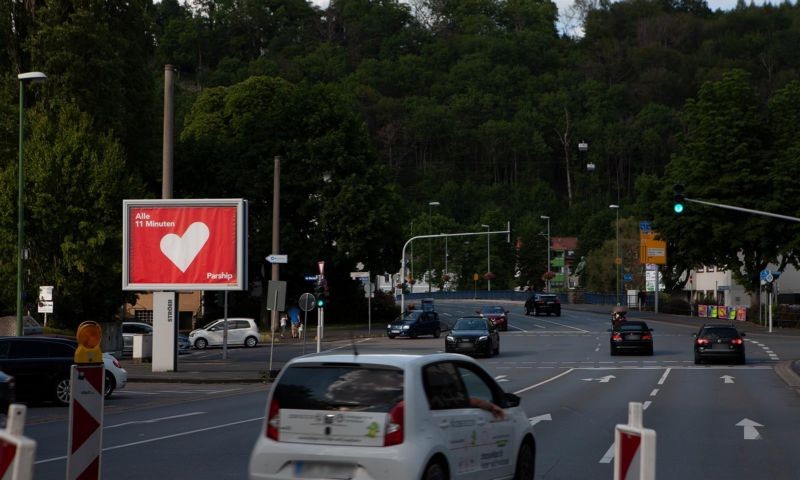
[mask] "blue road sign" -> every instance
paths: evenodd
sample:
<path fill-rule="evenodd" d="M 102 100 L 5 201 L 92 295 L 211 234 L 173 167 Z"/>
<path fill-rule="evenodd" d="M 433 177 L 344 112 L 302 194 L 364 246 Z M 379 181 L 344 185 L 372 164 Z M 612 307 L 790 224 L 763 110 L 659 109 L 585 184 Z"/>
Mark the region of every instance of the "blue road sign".
<path fill-rule="evenodd" d="M 623 278 L 625 282 L 632 282 L 633 280 L 633 274 L 629 272 L 624 274 Z"/>
<path fill-rule="evenodd" d="M 760 272 L 760 279 L 766 281 L 767 281 L 767 277 L 771 275 L 771 273 L 769 269 L 765 269 Z"/>

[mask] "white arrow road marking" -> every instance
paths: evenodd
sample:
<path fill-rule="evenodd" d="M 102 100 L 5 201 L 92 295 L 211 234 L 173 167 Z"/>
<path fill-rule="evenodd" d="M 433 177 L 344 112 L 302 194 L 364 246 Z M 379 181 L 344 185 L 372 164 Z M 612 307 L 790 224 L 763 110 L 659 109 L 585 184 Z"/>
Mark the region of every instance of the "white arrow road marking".
<path fill-rule="evenodd" d="M 193 412 L 189 413 L 171 416 L 152 419 L 148 420 L 133 421 L 107 426 L 103 428 L 107 429 L 115 428 L 119 427 L 136 424 L 147 424 L 156 423 L 161 421 L 187 417 L 205 414 L 207 412 Z"/>
<path fill-rule="evenodd" d="M 720 377 L 720 378 L 724 380 L 724 383 L 729 384 L 731 384 L 735 383 L 734 380 L 735 377 L 728 375 L 724 375 Z"/>
<path fill-rule="evenodd" d="M 530 417 L 529 419 L 530 425 L 533 426 L 542 421 L 552 421 L 552 419 L 550 414 L 545 414 L 540 416 Z"/>
<path fill-rule="evenodd" d="M 735 425 L 743 427 L 744 440 L 757 440 L 761 439 L 761 436 L 755 427 L 763 427 L 763 425 L 749 419 L 745 418 Z"/>
<path fill-rule="evenodd" d="M 592 378 L 587 378 L 581 380 L 583 381 L 597 381 L 600 383 L 609 383 L 611 379 L 616 378 L 614 375 L 609 375 L 607 376 L 594 379 Z"/>
<path fill-rule="evenodd" d="M 510 381 L 506 378 L 508 376 L 506 375 L 499 375 L 495 377 L 495 380 L 499 383 L 506 382 Z"/>
<path fill-rule="evenodd" d="M 615 442 L 612 442 L 611 446 L 609 448 L 604 455 L 600 460 L 599 463 L 610 463 L 614 458 L 615 451 L 614 446 L 615 448 Z"/>

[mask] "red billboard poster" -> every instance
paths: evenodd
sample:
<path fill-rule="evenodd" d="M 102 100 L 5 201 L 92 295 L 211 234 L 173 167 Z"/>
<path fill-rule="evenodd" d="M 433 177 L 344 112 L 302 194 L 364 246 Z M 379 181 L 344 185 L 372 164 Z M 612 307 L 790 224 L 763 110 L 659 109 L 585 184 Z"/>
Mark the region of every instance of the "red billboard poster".
<path fill-rule="evenodd" d="M 246 205 L 243 200 L 125 200 L 124 204 L 123 227 L 123 290 L 181 289 L 242 290 L 247 284 L 245 266 L 246 252 Z"/>

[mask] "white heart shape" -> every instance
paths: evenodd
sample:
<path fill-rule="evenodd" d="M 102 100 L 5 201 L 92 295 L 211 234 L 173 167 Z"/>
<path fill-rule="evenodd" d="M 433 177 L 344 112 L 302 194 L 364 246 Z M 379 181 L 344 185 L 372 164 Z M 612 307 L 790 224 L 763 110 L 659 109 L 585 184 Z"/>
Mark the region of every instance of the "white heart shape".
<path fill-rule="evenodd" d="M 199 222 L 195 222 L 189 226 L 182 236 L 175 234 L 168 234 L 161 238 L 160 247 L 163 254 L 178 268 L 183 272 L 190 266 L 209 238 L 209 229 L 206 224 Z"/>

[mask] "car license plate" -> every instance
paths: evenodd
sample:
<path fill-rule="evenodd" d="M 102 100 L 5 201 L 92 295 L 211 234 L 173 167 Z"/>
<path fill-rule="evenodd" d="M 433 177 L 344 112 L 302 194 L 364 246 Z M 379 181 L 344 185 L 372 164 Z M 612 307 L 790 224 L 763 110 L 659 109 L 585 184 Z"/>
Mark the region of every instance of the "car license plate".
<path fill-rule="evenodd" d="M 392 331 L 391 329 L 391 333 L 398 333 L 401 331 L 397 330 L 393 329 Z"/>
<path fill-rule="evenodd" d="M 466 338 L 465 339 L 461 339 L 460 342 L 463 343 L 472 343 L 472 339 Z"/>
<path fill-rule="evenodd" d="M 347 480 L 353 478 L 354 465 L 334 463 L 324 462 L 310 462 L 298 461 L 294 463 L 294 478 L 315 478 L 336 479 Z"/>
<path fill-rule="evenodd" d="M 640 335 L 636 334 L 630 334 L 626 336 L 627 341 L 628 340 L 640 340 Z"/>

